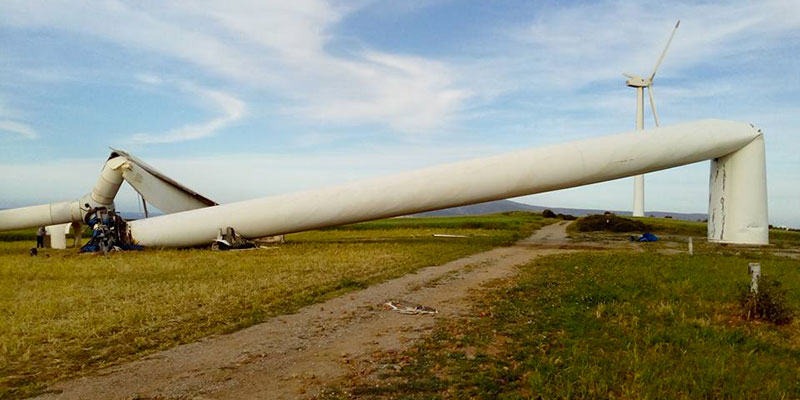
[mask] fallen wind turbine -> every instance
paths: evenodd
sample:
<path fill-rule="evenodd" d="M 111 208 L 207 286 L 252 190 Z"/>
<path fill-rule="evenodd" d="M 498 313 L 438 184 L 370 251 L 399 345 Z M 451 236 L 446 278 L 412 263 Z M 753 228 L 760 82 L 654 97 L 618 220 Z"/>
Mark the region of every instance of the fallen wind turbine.
<path fill-rule="evenodd" d="M 678 20 L 655 66 L 652 73 L 648 79 L 634 74 L 624 73 L 623 75 L 629 78 L 626 82 L 627 86 L 632 87 L 636 89 L 636 130 L 641 132 L 644 128 L 644 89 L 647 88 L 651 107 L 656 127 L 660 127 L 660 122 L 657 114 L 652 85 L 657 71 L 663 61 L 667 51 L 679 26 L 680 22 Z M 642 217 L 645 215 L 644 208 L 644 175 L 638 175 L 634 177 L 634 202 L 632 215 L 635 217 Z"/>
<path fill-rule="evenodd" d="M 117 150 L 112 152 L 92 193 L 79 200 L 0 211 L 0 231 L 47 225 L 86 223 L 111 240 L 98 248 L 104 251 L 111 247 L 176 247 L 209 246 L 225 237 L 228 242 L 239 237 L 253 239 L 497 200 L 591 184 L 670 168 L 710 159 L 708 240 L 717 242 L 751 244 L 768 244 L 767 199 L 764 144 L 762 132 L 748 123 L 714 120 L 702 120 L 668 127 L 651 129 L 648 133 L 630 132 L 470 160 L 323 188 L 220 205 L 177 183 L 130 154 Z M 115 213 L 113 200 L 123 180 L 127 181 L 150 202 L 170 214 L 126 222 Z"/>

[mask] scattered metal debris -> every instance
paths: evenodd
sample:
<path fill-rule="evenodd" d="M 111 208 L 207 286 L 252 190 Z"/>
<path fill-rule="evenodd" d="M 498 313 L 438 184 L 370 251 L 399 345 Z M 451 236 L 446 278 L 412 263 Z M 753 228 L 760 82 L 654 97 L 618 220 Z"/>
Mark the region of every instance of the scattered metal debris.
<path fill-rule="evenodd" d="M 256 247 L 254 243 L 239 235 L 235 231 L 233 227 L 227 227 L 223 234 L 223 229 L 219 230 L 218 236 L 211 245 L 211 250 L 235 250 L 252 249 Z"/>
<path fill-rule="evenodd" d="M 413 315 L 426 314 L 438 314 L 438 310 L 433 308 L 424 306 L 406 301 L 402 300 L 393 300 L 385 303 L 384 304 L 387 310 L 391 310 L 403 314 Z"/>
<path fill-rule="evenodd" d="M 271 244 L 281 244 L 285 243 L 285 235 L 278 235 L 274 236 L 270 236 L 258 239 L 257 242 Z"/>
<path fill-rule="evenodd" d="M 86 244 L 79 249 L 79 253 L 101 253 L 105 255 L 112 251 L 133 250 L 141 250 L 144 248 L 133 243 L 127 231 L 127 223 L 115 210 L 104 207 L 89 208 L 90 204 L 85 204 L 87 211 L 83 221 L 92 229 L 92 236 Z"/>

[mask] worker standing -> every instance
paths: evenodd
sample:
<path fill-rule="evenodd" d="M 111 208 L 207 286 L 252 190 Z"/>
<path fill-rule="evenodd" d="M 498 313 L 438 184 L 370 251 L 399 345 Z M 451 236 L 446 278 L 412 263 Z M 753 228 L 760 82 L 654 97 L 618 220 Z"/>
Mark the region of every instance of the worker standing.
<path fill-rule="evenodd" d="M 44 239 L 46 232 L 46 230 L 44 226 L 42 226 L 38 228 L 37 233 L 37 243 L 36 247 L 39 248 L 44 248 Z"/>

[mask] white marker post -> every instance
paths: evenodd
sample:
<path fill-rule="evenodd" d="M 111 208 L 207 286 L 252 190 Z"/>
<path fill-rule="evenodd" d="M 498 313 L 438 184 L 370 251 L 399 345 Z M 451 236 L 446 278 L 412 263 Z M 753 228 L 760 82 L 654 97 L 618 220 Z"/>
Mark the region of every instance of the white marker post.
<path fill-rule="evenodd" d="M 748 270 L 751 276 L 750 289 L 751 293 L 758 293 L 758 281 L 761 275 L 761 268 L 760 263 L 749 263 L 749 267 Z"/>
<path fill-rule="evenodd" d="M 691 237 L 689 237 L 688 242 L 688 252 L 691 257 L 693 254 L 693 238 Z"/>

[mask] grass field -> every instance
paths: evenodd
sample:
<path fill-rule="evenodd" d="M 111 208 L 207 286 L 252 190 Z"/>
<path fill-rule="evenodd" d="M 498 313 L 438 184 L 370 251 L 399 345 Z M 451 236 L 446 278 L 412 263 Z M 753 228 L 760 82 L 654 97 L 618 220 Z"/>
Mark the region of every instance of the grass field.
<path fill-rule="evenodd" d="M 800 311 L 800 259 L 778 256 L 780 248 L 800 248 L 800 232 L 776 232 L 782 247 L 756 250 L 734 246 L 709 247 L 693 256 L 662 251 L 671 248 L 670 242 L 645 244 L 641 249 L 587 252 L 543 258 L 523 267 L 519 276 L 475 297 L 476 305 L 471 317 L 439 321 L 434 334 L 404 353 L 383 355 L 379 362 L 377 378 L 360 380 L 356 375 L 349 386 L 330 388 L 325 398 L 406 399 L 479 399 L 576 398 L 647 399 L 670 398 L 800 398 L 800 322 L 796 319 L 786 326 L 744 320 L 737 298 L 749 280 L 747 263 L 760 261 L 764 274 L 779 281 L 788 291 L 787 305 Z M 659 220 L 661 234 L 671 237 L 697 233 L 700 224 Z M 599 235 L 604 240 L 625 240 L 624 235 Z"/>
<path fill-rule="evenodd" d="M 289 235 L 286 243 L 274 248 L 248 251 L 214 252 L 203 250 L 148 250 L 141 252 L 112 253 L 108 256 L 78 255 L 75 250 L 46 250 L 37 257 L 28 256 L 28 249 L 34 245 L 35 230 L 0 233 L 0 398 L 18 398 L 37 393 L 50 382 L 96 371 L 100 368 L 212 334 L 230 332 L 263 321 L 273 315 L 290 313 L 304 306 L 381 281 L 497 246 L 509 244 L 547 223 L 554 221 L 523 213 L 485 217 L 435 218 L 404 218 L 373 222 L 326 230 Z M 468 235 L 468 238 L 453 239 L 432 237 L 434 233 Z"/>

